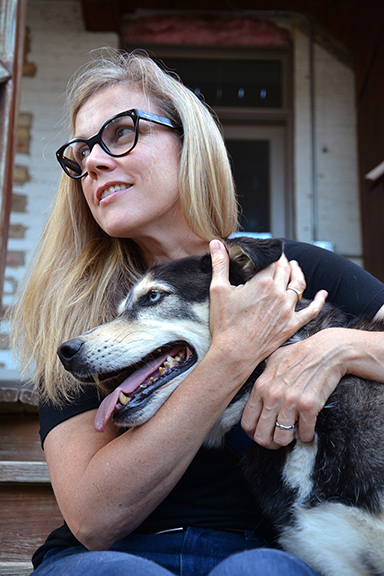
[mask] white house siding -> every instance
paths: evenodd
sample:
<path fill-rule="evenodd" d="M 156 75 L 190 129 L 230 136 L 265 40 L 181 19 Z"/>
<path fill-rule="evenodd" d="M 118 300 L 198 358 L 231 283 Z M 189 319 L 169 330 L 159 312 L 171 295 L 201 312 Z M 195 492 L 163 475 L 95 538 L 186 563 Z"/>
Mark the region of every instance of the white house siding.
<path fill-rule="evenodd" d="M 349 68 L 316 43 L 314 49 L 315 113 L 316 154 L 317 214 L 317 240 L 333 242 L 335 251 L 361 264 L 362 260 L 362 252 L 358 189 L 358 169 L 354 72 Z M 308 37 L 296 29 L 294 36 L 294 190 L 296 221 L 296 236 L 298 240 L 309 242 L 313 240 L 311 134 L 309 55 Z"/>

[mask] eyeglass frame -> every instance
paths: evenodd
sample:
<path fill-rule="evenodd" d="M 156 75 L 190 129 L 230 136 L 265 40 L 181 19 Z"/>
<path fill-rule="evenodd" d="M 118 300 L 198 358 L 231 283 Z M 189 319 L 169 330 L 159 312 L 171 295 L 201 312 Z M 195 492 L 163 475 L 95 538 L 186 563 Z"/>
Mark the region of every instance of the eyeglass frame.
<path fill-rule="evenodd" d="M 123 157 L 130 153 L 135 147 L 139 139 L 139 122 L 141 119 L 174 129 L 180 129 L 179 125 L 167 118 L 155 114 L 142 111 L 138 109 L 131 109 L 117 114 L 105 121 L 98 132 L 93 136 L 87 139 L 83 138 L 74 138 L 63 145 L 56 151 L 56 157 L 61 167 L 66 174 L 73 179 L 80 179 L 86 176 L 89 172 L 76 176 L 70 174 L 65 165 L 64 161 L 63 152 L 67 147 L 76 142 L 84 142 L 89 148 L 90 154 L 93 148 L 97 143 L 110 157 Z M 121 154 L 113 154 L 107 147 L 102 138 L 102 134 L 108 124 L 117 119 L 125 116 L 130 116 L 133 120 L 135 131 L 135 136 L 133 144 L 129 150 Z"/>

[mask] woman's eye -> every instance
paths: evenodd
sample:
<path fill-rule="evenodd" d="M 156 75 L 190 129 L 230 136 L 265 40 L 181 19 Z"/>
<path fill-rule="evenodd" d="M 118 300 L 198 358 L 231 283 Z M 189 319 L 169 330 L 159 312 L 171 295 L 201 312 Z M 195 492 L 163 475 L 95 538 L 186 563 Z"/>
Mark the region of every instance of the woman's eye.
<path fill-rule="evenodd" d="M 113 122 L 106 127 L 103 133 L 103 140 L 107 146 L 119 145 L 123 145 L 131 142 L 135 135 L 135 129 L 133 123 L 127 118 L 126 121 L 122 121 L 118 124 L 115 122 Z"/>
<path fill-rule="evenodd" d="M 80 150 L 80 156 L 81 158 L 85 158 L 90 154 L 90 150 L 87 146 Z"/>
<path fill-rule="evenodd" d="M 74 150 L 74 157 L 77 162 L 80 163 L 90 154 L 90 150 L 88 146 L 86 145 L 78 145 Z"/>
<path fill-rule="evenodd" d="M 120 127 L 116 132 L 116 138 L 118 139 L 130 136 L 134 133 L 134 129 L 130 127 L 124 126 L 122 127 Z"/>

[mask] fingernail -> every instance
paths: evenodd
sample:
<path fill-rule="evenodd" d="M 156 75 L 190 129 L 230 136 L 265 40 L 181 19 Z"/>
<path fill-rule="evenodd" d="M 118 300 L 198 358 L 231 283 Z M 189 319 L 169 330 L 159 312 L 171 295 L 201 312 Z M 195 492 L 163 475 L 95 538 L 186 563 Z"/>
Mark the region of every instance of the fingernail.
<path fill-rule="evenodd" d="M 221 251 L 222 247 L 222 244 L 217 240 L 215 239 L 210 242 L 210 249 L 212 254 L 216 253 Z"/>

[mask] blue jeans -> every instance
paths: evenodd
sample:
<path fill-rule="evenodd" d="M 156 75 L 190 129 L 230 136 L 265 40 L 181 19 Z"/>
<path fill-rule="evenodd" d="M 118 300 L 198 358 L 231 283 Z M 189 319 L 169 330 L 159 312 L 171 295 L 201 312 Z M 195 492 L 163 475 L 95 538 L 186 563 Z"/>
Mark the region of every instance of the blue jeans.
<path fill-rule="evenodd" d="M 32 576 L 200 576 L 318 576 L 316 572 L 300 560 L 295 557 L 278 550 L 267 548 L 264 539 L 255 537 L 252 532 L 234 533 L 196 528 L 188 528 L 183 531 L 155 535 L 133 534 L 115 544 L 107 551 L 90 552 L 83 546 L 65 548 L 54 548 L 46 554 L 42 563 L 37 567 Z"/>

